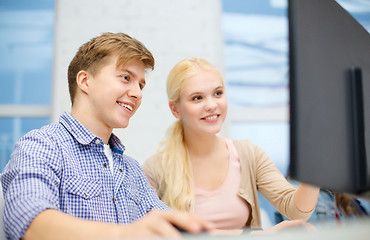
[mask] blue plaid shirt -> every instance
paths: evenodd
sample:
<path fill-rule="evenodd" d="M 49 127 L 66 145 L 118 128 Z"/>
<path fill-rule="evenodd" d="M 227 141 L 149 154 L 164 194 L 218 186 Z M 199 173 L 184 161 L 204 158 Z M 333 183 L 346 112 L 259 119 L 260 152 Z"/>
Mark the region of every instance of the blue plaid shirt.
<path fill-rule="evenodd" d="M 118 138 L 112 133 L 109 143 L 113 152 L 114 172 L 113 176 L 110 170 L 108 160 L 105 154 L 102 140 L 94 135 L 69 113 L 64 113 L 60 118 L 59 123 L 48 125 L 38 130 L 31 131 L 18 141 L 12 154 L 9 162 L 2 172 L 1 179 L 3 186 L 5 199 L 4 228 L 8 239 L 20 239 L 33 219 L 41 212 L 46 209 L 57 209 L 75 217 L 103 222 L 124 224 L 136 221 L 154 208 L 168 210 L 168 206 L 160 201 L 156 193 L 151 187 L 139 163 L 133 159 L 123 154 L 124 147 Z"/>

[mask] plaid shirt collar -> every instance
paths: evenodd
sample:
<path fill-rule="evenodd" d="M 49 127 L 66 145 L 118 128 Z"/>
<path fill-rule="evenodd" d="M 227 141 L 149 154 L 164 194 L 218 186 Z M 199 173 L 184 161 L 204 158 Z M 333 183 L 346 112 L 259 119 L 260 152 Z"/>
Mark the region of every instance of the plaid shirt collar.
<path fill-rule="evenodd" d="M 97 139 L 99 139 L 102 143 L 103 145 L 102 139 L 96 136 L 89 130 L 69 112 L 66 112 L 60 117 L 59 121 L 66 129 L 79 143 L 83 145 L 87 145 L 91 143 Z M 109 144 L 111 147 L 114 153 L 123 154 L 125 150 L 124 146 L 117 136 L 112 133 L 110 138 L 109 140 Z"/>

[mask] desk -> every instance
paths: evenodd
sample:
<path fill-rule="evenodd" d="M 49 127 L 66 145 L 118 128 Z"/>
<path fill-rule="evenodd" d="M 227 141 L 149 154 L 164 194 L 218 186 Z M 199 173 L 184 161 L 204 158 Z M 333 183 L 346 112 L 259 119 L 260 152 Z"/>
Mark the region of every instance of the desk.
<path fill-rule="evenodd" d="M 326 226 L 321 226 L 317 232 L 308 231 L 300 229 L 296 229 L 286 230 L 282 232 L 274 234 L 266 235 L 248 235 L 244 234 L 237 236 L 214 236 L 205 234 L 193 235 L 184 235 L 184 239 L 203 240 L 216 239 L 233 239 L 237 240 L 242 239 L 255 240 L 253 239 L 263 240 L 265 239 L 272 240 L 321 240 L 319 239 L 327 240 L 331 239 L 338 240 L 370 240 L 370 220 L 364 220 L 344 224 L 337 226 L 330 225 Z"/>

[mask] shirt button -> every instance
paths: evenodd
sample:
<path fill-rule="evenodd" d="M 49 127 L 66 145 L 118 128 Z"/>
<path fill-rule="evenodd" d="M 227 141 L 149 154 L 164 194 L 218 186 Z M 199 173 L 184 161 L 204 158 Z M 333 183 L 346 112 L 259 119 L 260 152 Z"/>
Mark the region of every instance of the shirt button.
<path fill-rule="evenodd" d="M 106 169 L 107 166 L 107 163 L 103 163 L 103 165 Z"/>
<path fill-rule="evenodd" d="M 121 169 L 118 170 L 121 172 L 123 172 L 123 170 Z"/>
<path fill-rule="evenodd" d="M 239 190 L 240 195 L 241 194 L 244 194 L 245 193 L 244 190 L 240 189 L 242 190 Z"/>
<path fill-rule="evenodd" d="M 96 138 L 95 143 L 99 145 L 100 144 L 100 140 L 98 138 L 97 140 Z"/>
<path fill-rule="evenodd" d="M 114 196 L 112 197 L 113 201 L 116 201 L 116 198 Z"/>

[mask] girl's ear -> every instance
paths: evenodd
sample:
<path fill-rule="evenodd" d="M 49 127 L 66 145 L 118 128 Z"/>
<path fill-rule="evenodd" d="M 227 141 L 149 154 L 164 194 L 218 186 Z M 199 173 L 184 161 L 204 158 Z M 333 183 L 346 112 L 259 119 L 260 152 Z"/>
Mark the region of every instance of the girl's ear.
<path fill-rule="evenodd" d="M 87 94 L 88 94 L 88 86 L 89 88 L 88 79 L 88 73 L 86 71 L 82 70 L 80 71 L 79 71 L 76 77 L 76 81 L 77 85 L 81 91 Z"/>
<path fill-rule="evenodd" d="M 179 119 L 181 118 L 181 114 L 179 113 L 177 104 L 174 102 L 170 101 L 169 104 L 169 106 L 173 115 L 175 118 Z"/>

